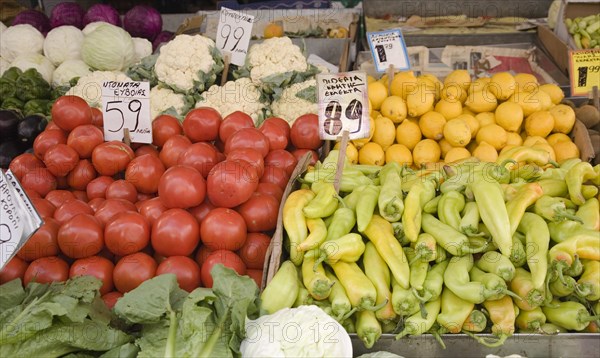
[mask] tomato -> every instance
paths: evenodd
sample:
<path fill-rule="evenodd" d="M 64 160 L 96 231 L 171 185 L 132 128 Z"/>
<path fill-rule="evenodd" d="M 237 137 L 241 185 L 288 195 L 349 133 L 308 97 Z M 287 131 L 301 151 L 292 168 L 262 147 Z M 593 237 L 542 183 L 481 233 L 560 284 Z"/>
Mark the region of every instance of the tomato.
<path fill-rule="evenodd" d="M 49 148 L 57 144 L 66 144 L 67 140 L 67 136 L 64 131 L 58 129 L 50 130 L 46 129 L 46 130 L 39 134 L 34 141 L 33 146 L 34 155 L 39 159 L 43 159 L 46 152 Z"/>
<path fill-rule="evenodd" d="M 159 148 L 163 146 L 168 139 L 176 135 L 181 135 L 183 131 L 182 127 L 178 119 L 174 117 L 169 115 L 164 114 L 155 118 L 152 122 L 152 126 L 153 144 Z"/>
<path fill-rule="evenodd" d="M 192 142 L 213 141 L 219 136 L 219 128 L 222 121 L 222 118 L 218 111 L 212 108 L 206 107 L 199 107 L 188 112 L 183 121 L 183 129 L 184 133 Z"/>
<path fill-rule="evenodd" d="M 179 157 L 192 143 L 188 138 L 182 135 L 174 135 L 166 141 L 160 152 L 159 157 L 163 164 L 167 168 L 177 165 L 178 159 Z"/>
<path fill-rule="evenodd" d="M 30 199 L 33 205 L 38 213 L 42 218 L 43 219 L 50 217 L 52 217 L 56 208 L 54 205 L 47 200 L 43 198 L 39 197 L 31 197 L 30 195 Z"/>
<path fill-rule="evenodd" d="M 24 189 L 30 189 L 38 194 L 43 197 L 49 192 L 57 188 L 57 180 L 48 169 L 44 168 L 37 168 L 27 172 L 22 176 L 21 183 Z"/>
<path fill-rule="evenodd" d="M 195 260 L 201 268 L 206 259 L 213 251 L 203 245 L 201 245 L 197 250 L 195 256 Z"/>
<path fill-rule="evenodd" d="M 165 211 L 154 223 L 151 232 L 151 240 L 152 246 L 157 253 L 164 256 L 187 256 L 193 253 L 200 240 L 199 235 L 199 225 L 195 218 L 189 213 L 182 209 L 176 208 Z"/>
<path fill-rule="evenodd" d="M 279 209 L 279 201 L 271 195 L 259 193 L 254 193 L 250 199 L 238 207 L 237 211 L 241 214 L 245 221 L 249 232 L 258 232 L 274 230 L 277 224 L 277 220 Z"/>
<path fill-rule="evenodd" d="M 290 136 L 290 124 L 285 119 L 278 117 L 269 117 L 262 123 L 269 122 L 278 125 L 286 134 L 286 136 L 289 140 Z"/>
<path fill-rule="evenodd" d="M 264 266 L 267 251 L 271 241 L 270 237 L 262 233 L 248 233 L 244 246 L 237 252 L 247 268 L 252 269 L 262 270 Z"/>
<path fill-rule="evenodd" d="M 189 208 L 199 205 L 204 201 L 206 193 L 206 183 L 204 177 L 196 169 L 186 166 L 177 165 L 168 169 L 162 176 L 159 181 L 158 190 L 158 194 L 166 208 Z"/>
<path fill-rule="evenodd" d="M 66 176 L 58 176 L 60 177 L 55 177 L 56 179 L 57 185 L 57 189 L 60 189 L 65 190 L 69 189 L 67 178 Z"/>
<path fill-rule="evenodd" d="M 101 295 L 107 294 L 113 290 L 113 276 L 114 264 L 109 260 L 100 256 L 93 256 L 85 258 L 79 259 L 73 262 L 70 268 L 69 275 L 69 279 L 78 276 L 93 276 L 102 281 L 102 285 L 99 290 Z"/>
<path fill-rule="evenodd" d="M 263 122 L 259 129 L 267 138 L 269 142 L 269 147 L 271 151 L 277 149 L 285 149 L 288 145 L 289 130 L 289 125 L 285 128 L 274 120 L 276 118 L 269 118 Z"/>
<path fill-rule="evenodd" d="M 128 164 L 125 174 L 125 179 L 134 186 L 137 191 L 143 193 L 150 194 L 157 193 L 159 181 L 165 171 L 165 167 L 159 158 L 150 154 L 146 154 L 135 158 Z"/>
<path fill-rule="evenodd" d="M 16 157 L 12 160 L 9 166 L 10 171 L 12 172 L 16 179 L 20 181 L 25 173 L 34 169 L 39 168 L 43 168 L 44 166 L 43 162 L 39 159 L 32 153 L 23 153 Z"/>
<path fill-rule="evenodd" d="M 78 96 L 66 95 L 58 98 L 52 106 L 51 113 L 52 121 L 62 129 L 68 131 L 72 130 L 78 126 L 92 123 L 92 112 L 90 107 L 84 99 Z"/>
<path fill-rule="evenodd" d="M 102 128 L 103 126 L 103 115 L 101 110 L 97 108 L 93 107 L 91 108 L 92 114 L 92 125 Z"/>
<path fill-rule="evenodd" d="M 163 212 L 167 210 L 167 209 L 162 203 L 159 197 L 149 199 L 138 203 L 138 211 L 147 221 L 150 227 L 152 226 L 154 222 Z"/>
<path fill-rule="evenodd" d="M 249 148 L 259 151 L 264 158 L 269 153 L 269 142 L 266 136 L 257 128 L 243 128 L 238 130 L 229 137 L 225 143 L 224 153 L 227 154 L 235 149 Z"/>
<path fill-rule="evenodd" d="M 305 157 L 306 153 L 310 153 L 310 160 L 309 165 L 315 165 L 318 160 L 319 160 L 319 156 L 317 152 L 315 150 L 305 149 L 296 149 L 292 151 L 292 153 L 296 159 L 298 161 L 302 160 Z"/>
<path fill-rule="evenodd" d="M 150 238 L 150 227 L 145 217 L 137 212 L 126 212 L 114 216 L 109 220 L 104 229 L 104 239 L 106 247 L 115 255 L 124 256 L 140 251 L 148 245 Z"/>
<path fill-rule="evenodd" d="M 100 198 L 105 198 L 105 194 L 108 186 L 114 182 L 113 178 L 109 176 L 100 176 L 90 181 L 86 187 L 86 192 L 89 199 Z"/>
<path fill-rule="evenodd" d="M 263 176 L 264 168 L 264 159 L 261 153 L 254 149 L 248 148 L 239 148 L 231 151 L 227 156 L 227 160 L 243 160 L 245 161 L 255 168 L 259 177 Z"/>
<path fill-rule="evenodd" d="M 73 170 L 67 175 L 67 182 L 69 186 L 74 189 L 79 190 L 86 191 L 88 184 L 98 176 L 91 162 L 87 159 L 81 159 L 77 164 Z"/>
<path fill-rule="evenodd" d="M 36 192 L 30 188 L 26 187 L 23 188 L 25 193 L 30 199 L 35 198 L 41 198 L 40 194 Z"/>
<path fill-rule="evenodd" d="M 69 134 L 67 138 L 67 145 L 75 150 L 78 154 L 80 158 L 85 159 L 91 158 L 94 148 L 104 142 L 104 136 L 103 131 L 96 126 L 90 124 L 88 125 L 84 125 L 74 128 Z"/>
<path fill-rule="evenodd" d="M 148 154 L 155 156 L 157 158 L 159 157 L 159 153 L 157 149 L 153 145 L 147 144 L 141 146 L 134 151 L 135 156 L 137 157 Z"/>
<path fill-rule="evenodd" d="M 137 208 L 137 203 L 141 201 L 147 200 L 157 197 L 153 194 L 138 193 L 140 192 L 137 193 L 137 199 L 136 206 Z"/>
<path fill-rule="evenodd" d="M 262 282 L 263 270 L 253 269 L 247 269 L 246 271 L 246 275 L 253 279 L 258 287 L 261 288 Z"/>
<path fill-rule="evenodd" d="M 200 235 L 202 243 L 208 248 L 212 250 L 224 249 L 234 251 L 242 247 L 245 241 L 247 229 L 244 219 L 239 213 L 231 209 L 225 208 L 215 208 L 209 212 L 203 221 L 200 230 Z"/>
<path fill-rule="evenodd" d="M 75 216 L 81 214 L 94 215 L 94 211 L 88 204 L 80 200 L 74 198 L 65 201 L 62 205 L 58 206 L 54 213 L 53 218 L 58 221 L 61 225 L 65 223 Z"/>
<path fill-rule="evenodd" d="M 235 111 L 224 118 L 220 126 L 219 131 L 219 138 L 221 143 L 225 143 L 230 136 L 238 130 L 244 128 L 255 128 L 254 123 L 251 117 L 247 114 L 240 111 Z"/>
<path fill-rule="evenodd" d="M 101 222 L 92 215 L 86 214 L 80 214 L 75 216 L 61 226 L 58 232 L 57 240 L 62 253 L 68 257 L 77 259 L 92 256 L 98 254 L 103 247 L 104 243 L 102 226 Z"/>
<path fill-rule="evenodd" d="M 99 206 L 94 215 L 102 224 L 104 227 L 113 216 L 120 213 L 129 212 L 137 212 L 135 205 L 129 201 L 121 199 L 107 199 Z"/>
<path fill-rule="evenodd" d="M 188 209 L 188 213 L 189 212 L 195 217 L 199 224 L 201 224 L 205 217 L 207 216 L 210 211 L 216 208 L 206 197 L 202 204 L 199 205 Z"/>
<path fill-rule="evenodd" d="M 118 291 L 125 293 L 134 289 L 145 281 L 150 279 L 156 275 L 157 264 L 151 256 L 145 253 L 139 252 L 134 254 L 123 257 L 117 263 L 113 271 L 113 279 L 114 285 Z"/>
<path fill-rule="evenodd" d="M 180 155 L 177 162 L 178 165 L 183 165 L 191 167 L 199 171 L 204 178 L 206 178 L 211 169 L 217 164 L 217 151 L 215 147 L 205 142 L 199 142 L 193 144 L 183 151 Z"/>
<path fill-rule="evenodd" d="M 112 176 L 126 169 L 127 166 L 134 157 L 133 151 L 130 147 L 119 141 L 108 141 L 110 142 L 105 142 L 95 147 L 92 153 L 92 162 L 97 171 L 101 175 Z"/>
<path fill-rule="evenodd" d="M 23 279 L 24 286 L 27 286 L 31 282 L 43 283 L 62 282 L 66 281 L 68 278 L 69 270 L 69 266 L 66 261 L 56 256 L 46 257 L 40 258 L 30 263 L 29 266 L 25 272 Z"/>
<path fill-rule="evenodd" d="M 137 192 L 136 188 L 132 183 L 122 179 L 115 181 L 109 185 L 105 193 L 106 199 L 121 199 L 129 201 L 133 203 L 137 202 Z"/>
<path fill-rule="evenodd" d="M 94 198 L 88 202 L 88 205 L 94 210 L 94 214 L 97 211 L 100 206 L 105 200 L 104 198 Z"/>
<path fill-rule="evenodd" d="M 0 271 L 0 284 L 5 284 L 3 283 L 9 282 L 15 279 L 19 278 L 23 281 L 25 273 L 28 268 L 29 264 L 20 258 L 16 256 L 9 260 L 5 265 Z"/>
<path fill-rule="evenodd" d="M 87 203 L 89 200 L 85 191 L 81 190 L 74 190 L 72 189 L 71 191 L 76 199 Z"/>
<path fill-rule="evenodd" d="M 272 183 L 278 185 L 284 191 L 289 180 L 289 176 L 283 168 L 276 166 L 267 165 L 265 168 L 265 172 L 261 178 L 260 177 L 260 182 Z"/>
<path fill-rule="evenodd" d="M 273 196 L 279 203 L 280 203 L 283 196 L 283 189 L 277 185 L 273 183 L 268 183 L 264 182 L 259 184 L 256 191 L 258 193 L 260 193 Z"/>
<path fill-rule="evenodd" d="M 211 274 L 211 269 L 217 264 L 222 264 L 226 267 L 230 268 L 234 270 L 240 275 L 246 275 L 246 268 L 243 262 L 238 255 L 231 251 L 225 250 L 216 250 L 211 253 L 206 259 L 201 268 L 201 277 L 204 287 L 212 288 L 213 284 L 213 280 Z"/>
<path fill-rule="evenodd" d="M 197 288 L 201 285 L 200 272 L 200 268 L 196 262 L 188 257 L 184 256 L 170 256 L 160 263 L 156 271 L 156 276 L 164 274 L 175 274 L 180 288 L 188 292 L 190 292 Z"/>
<path fill-rule="evenodd" d="M 279 167 L 284 169 L 288 176 L 290 177 L 298 162 L 294 155 L 288 151 L 283 149 L 271 150 L 265 158 L 265 165 L 274 166 Z"/>
<path fill-rule="evenodd" d="M 207 191 L 208 197 L 212 204 L 218 207 L 222 207 L 231 208 L 239 205 L 247 200 L 257 188 L 258 184 L 258 176 L 255 168 L 241 161 L 232 161 L 226 160 L 217 164 L 210 172 L 207 179 Z"/>
<path fill-rule="evenodd" d="M 120 292 L 116 291 L 113 291 L 106 294 L 101 297 L 108 309 L 111 310 L 113 309 L 117 302 L 124 295 Z"/>
<path fill-rule="evenodd" d="M 64 131 L 57 125 L 52 121 L 49 121 L 45 129 L 46 131 L 49 130 L 59 130 L 66 134 L 66 132 Z"/>
<path fill-rule="evenodd" d="M 316 150 L 322 146 L 322 142 L 319 136 L 318 117 L 316 114 L 306 114 L 297 118 L 291 127 L 290 134 L 291 142 L 296 148 L 305 149 L 311 149 Z"/>
<path fill-rule="evenodd" d="M 59 207 L 67 201 L 70 200 L 76 199 L 72 192 L 65 190 L 51 190 L 45 197 L 45 199 L 49 201 L 52 205 L 57 208 Z"/>

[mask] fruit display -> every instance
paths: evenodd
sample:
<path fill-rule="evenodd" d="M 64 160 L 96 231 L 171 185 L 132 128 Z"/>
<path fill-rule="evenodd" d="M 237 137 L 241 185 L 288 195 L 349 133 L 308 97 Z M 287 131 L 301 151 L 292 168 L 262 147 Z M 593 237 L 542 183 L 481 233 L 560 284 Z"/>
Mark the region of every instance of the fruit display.
<path fill-rule="evenodd" d="M 600 49 L 600 13 L 594 14 L 584 17 L 578 17 L 573 19 L 569 18 L 565 19 L 565 24 L 578 50 L 579 49 Z"/>
<path fill-rule="evenodd" d="M 600 112 L 597 108 L 590 104 L 583 103 L 577 108 L 573 103 L 573 108 L 575 108 L 576 115 L 578 120 L 579 120 L 584 124 L 588 131 L 593 150 L 595 154 L 594 163 L 596 164 L 600 164 Z"/>

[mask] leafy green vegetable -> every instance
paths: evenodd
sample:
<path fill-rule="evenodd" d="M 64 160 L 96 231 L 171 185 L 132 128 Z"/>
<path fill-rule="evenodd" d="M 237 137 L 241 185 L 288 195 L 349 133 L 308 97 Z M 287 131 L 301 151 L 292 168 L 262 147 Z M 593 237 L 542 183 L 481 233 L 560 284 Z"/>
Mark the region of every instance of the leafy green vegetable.
<path fill-rule="evenodd" d="M 303 89 L 297 93 L 296 92 L 296 97 L 303 99 L 310 102 L 315 103 L 317 102 L 317 99 L 316 86 L 310 86 L 304 89 Z"/>
<path fill-rule="evenodd" d="M 51 88 L 49 83 L 45 81 L 41 74 L 36 69 L 30 68 L 17 78 L 16 83 L 16 97 L 25 102 L 34 99 L 49 99 L 51 94 Z"/>
<path fill-rule="evenodd" d="M 126 73 L 128 77 L 135 81 L 147 81 L 150 83 L 150 87 L 154 87 L 158 84 L 158 80 L 154 71 L 154 67 L 159 54 L 155 54 L 148 56 L 144 57 L 141 61 L 131 66 L 127 69 Z"/>
<path fill-rule="evenodd" d="M 12 307 L 20 305 L 26 296 L 26 293 L 22 287 L 22 283 L 20 279 L 15 279 L 5 284 L 0 286 L 0 313 Z"/>

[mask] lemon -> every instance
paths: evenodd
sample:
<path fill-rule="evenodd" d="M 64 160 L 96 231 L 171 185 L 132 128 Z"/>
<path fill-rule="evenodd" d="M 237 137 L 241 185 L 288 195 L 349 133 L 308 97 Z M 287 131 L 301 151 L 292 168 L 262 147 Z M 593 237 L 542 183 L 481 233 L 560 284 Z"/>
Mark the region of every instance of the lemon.
<path fill-rule="evenodd" d="M 496 123 L 508 131 L 514 132 L 518 132 L 520 130 L 523 120 L 523 111 L 520 105 L 514 102 L 503 102 L 496 108 L 495 113 L 495 119 Z"/>
<path fill-rule="evenodd" d="M 488 90 L 484 90 L 479 91 L 475 91 L 469 94 L 465 101 L 465 105 L 471 110 L 476 113 L 487 112 L 491 112 L 495 110 L 498 104 L 496 97 Z"/>
<path fill-rule="evenodd" d="M 373 118 L 377 118 L 382 115 L 380 111 L 374 110 L 373 109 L 370 113 L 371 117 Z"/>
<path fill-rule="evenodd" d="M 518 103 L 521 107 L 523 112 L 523 116 L 526 117 L 535 112 L 542 110 L 542 103 L 541 101 L 535 92 L 530 92 L 516 91 L 507 101 Z"/>
<path fill-rule="evenodd" d="M 380 116 L 375 119 L 375 130 L 373 136 L 371 140 L 376 143 L 380 145 L 384 151 L 390 146 L 394 143 L 395 137 L 395 128 L 394 124 L 391 119 L 384 116 Z"/>
<path fill-rule="evenodd" d="M 370 115 L 369 124 L 369 135 L 367 138 L 359 139 L 352 140 L 352 144 L 358 149 L 362 148 L 366 143 L 370 142 L 370 141 L 374 134 L 375 128 L 375 122 L 374 118 Z"/>
<path fill-rule="evenodd" d="M 375 82 L 378 80 L 376 79 L 372 76 L 371 75 L 367 75 L 367 84 L 369 84 L 373 82 Z"/>
<path fill-rule="evenodd" d="M 441 139 L 443 136 L 443 129 L 446 124 L 446 120 L 443 115 L 435 111 L 429 111 L 422 115 L 419 120 L 419 127 L 423 136 L 430 139 L 437 140 Z"/>
<path fill-rule="evenodd" d="M 523 142 L 523 145 L 531 147 L 532 146 L 539 143 L 548 143 L 546 139 L 542 137 L 538 136 L 527 136 Z"/>
<path fill-rule="evenodd" d="M 358 164 L 375 165 L 383 165 L 385 162 L 385 155 L 384 151 L 380 145 L 374 142 L 368 142 L 363 147 L 358 150 Z"/>
<path fill-rule="evenodd" d="M 502 155 L 509 150 L 518 146 L 513 145 L 507 145 L 509 144 L 505 145 L 499 152 L 499 155 Z"/>
<path fill-rule="evenodd" d="M 525 130 L 528 136 L 537 136 L 544 137 L 548 136 L 551 132 L 554 126 L 554 119 L 549 111 L 537 111 L 530 115 L 525 119 Z"/>
<path fill-rule="evenodd" d="M 481 161 L 486 162 L 496 162 L 498 157 L 498 153 L 496 149 L 491 145 L 485 141 L 481 141 L 474 150 L 472 154 Z"/>
<path fill-rule="evenodd" d="M 406 100 L 408 93 L 416 91 L 417 87 L 417 79 L 415 76 L 413 71 L 401 71 L 403 72 L 396 73 L 393 79 L 390 87 L 390 91 L 392 95 L 398 96 Z"/>
<path fill-rule="evenodd" d="M 519 73 L 514 76 L 515 83 L 516 85 L 515 92 L 520 91 L 526 91 L 531 92 L 539 90 L 539 84 L 537 79 L 534 75 L 526 73 Z"/>
<path fill-rule="evenodd" d="M 381 76 L 377 81 L 381 83 L 386 86 L 386 89 L 388 86 L 389 78 L 387 74 L 387 73 Z"/>
<path fill-rule="evenodd" d="M 373 110 L 379 110 L 381 107 L 381 105 L 388 95 L 387 87 L 380 82 L 376 81 L 371 83 L 367 85 L 368 97 L 371 102 Z"/>
<path fill-rule="evenodd" d="M 418 78 L 425 79 L 430 81 L 433 85 L 435 89 L 436 93 L 435 96 L 438 101 L 441 97 L 441 91 L 444 87 L 443 82 L 442 82 L 434 75 L 430 73 L 424 73 L 417 77 Z"/>
<path fill-rule="evenodd" d="M 439 146 L 437 142 L 431 139 L 424 139 L 418 143 L 413 150 L 413 161 L 416 166 L 420 167 L 428 163 L 437 163 L 440 159 L 441 151 Z"/>
<path fill-rule="evenodd" d="M 457 147 L 453 148 L 448 152 L 444 158 L 444 162 L 446 163 L 450 163 L 469 158 L 471 157 L 471 153 L 466 149 L 462 147 Z"/>
<path fill-rule="evenodd" d="M 550 96 L 550 95 L 543 91 L 539 90 L 536 94 L 537 98 L 539 99 L 540 103 L 541 110 L 548 110 L 553 107 L 554 107 L 554 105 Z"/>
<path fill-rule="evenodd" d="M 381 111 L 382 115 L 392 120 L 393 123 L 401 123 L 407 116 L 407 107 L 405 101 L 401 97 L 392 95 L 386 98 L 381 105 Z"/>
<path fill-rule="evenodd" d="M 283 37 L 284 35 L 284 30 L 282 24 L 272 22 L 265 26 L 263 33 L 263 38 L 268 39 L 276 37 Z"/>
<path fill-rule="evenodd" d="M 358 162 L 358 151 L 354 145 L 350 142 L 348 142 L 348 144 L 346 148 L 346 158 L 353 164 L 357 164 Z M 339 150 L 341 142 L 336 142 L 333 149 L 335 149 Z"/>
<path fill-rule="evenodd" d="M 557 163 L 560 163 L 568 159 L 575 158 L 579 158 L 580 152 L 577 146 L 571 141 L 562 141 L 554 144 L 552 147 L 555 153 Z"/>
<path fill-rule="evenodd" d="M 476 114 L 476 113 L 472 111 L 468 108 L 467 107 L 463 107 L 462 109 L 462 113 L 465 114 L 469 114 L 475 116 Z"/>
<path fill-rule="evenodd" d="M 547 143 L 554 147 L 555 144 L 559 142 L 571 141 L 571 139 L 566 134 L 562 133 L 556 133 L 549 135 L 546 139 Z"/>
<path fill-rule="evenodd" d="M 475 118 L 478 120 L 480 128 L 490 124 L 496 124 L 495 115 L 493 112 L 483 112 L 475 115 Z"/>
<path fill-rule="evenodd" d="M 552 131 L 553 132 L 568 134 L 571 131 L 575 123 L 576 116 L 573 108 L 567 105 L 563 104 L 559 104 L 548 110 L 554 120 L 554 125 Z"/>
<path fill-rule="evenodd" d="M 455 148 L 444 138 L 443 138 L 437 142 L 440 148 L 441 153 L 441 157 L 444 158 L 447 153 L 452 149 Z"/>
<path fill-rule="evenodd" d="M 564 97 L 564 93 L 563 91 L 558 85 L 549 83 L 550 84 L 544 84 L 539 87 L 540 90 L 543 91 L 549 95 L 551 99 L 552 103 L 556 105 L 560 103 Z"/>
<path fill-rule="evenodd" d="M 507 141 L 507 134 L 505 130 L 500 126 L 496 124 L 491 124 L 481 127 L 477 134 L 476 139 L 477 143 L 486 142 L 497 150 L 499 150 L 506 145 Z"/>
<path fill-rule="evenodd" d="M 471 130 L 467 123 L 464 119 L 456 118 L 448 121 L 443 129 L 443 135 L 446 140 L 454 147 L 465 147 L 471 140 Z"/>
<path fill-rule="evenodd" d="M 440 99 L 441 94 L 441 90 L 443 86 L 444 85 L 440 83 L 442 82 L 432 80 L 430 77 L 426 76 L 418 76 L 417 79 L 418 86 L 422 84 L 425 85 L 428 91 L 434 94 L 434 98 L 436 101 Z"/>
<path fill-rule="evenodd" d="M 427 83 L 423 81 L 419 81 L 417 85 L 417 90 L 408 94 L 406 100 L 408 111 L 408 115 L 412 117 L 418 117 L 427 112 L 433 109 L 435 98 L 435 93 L 431 89 L 427 87 Z"/>
<path fill-rule="evenodd" d="M 449 83 L 445 84 L 441 91 L 440 96 L 443 99 L 454 101 L 458 100 L 459 102 L 464 103 L 468 95 L 467 90 L 464 90 L 462 86 L 456 83 Z"/>
<path fill-rule="evenodd" d="M 400 164 L 407 164 L 408 166 L 412 166 L 413 162 L 412 154 L 410 150 L 405 146 L 401 144 L 394 144 L 388 148 L 385 152 L 385 162 L 388 163 L 392 162 L 396 162 Z"/>
<path fill-rule="evenodd" d="M 469 114 L 462 114 L 456 117 L 458 119 L 462 119 L 466 121 L 471 133 L 471 137 L 474 138 L 480 127 L 479 120 L 478 122 L 474 115 Z"/>
<path fill-rule="evenodd" d="M 490 86 L 491 78 L 487 77 L 480 77 L 482 78 L 477 78 L 475 81 L 471 82 L 470 87 L 469 85 L 468 92 L 471 93 L 477 91 L 485 90 L 489 90 Z"/>
<path fill-rule="evenodd" d="M 435 106 L 435 111 L 442 114 L 446 120 L 454 118 L 462 114 L 462 104 L 458 100 L 454 100 L 440 99 Z"/>
<path fill-rule="evenodd" d="M 537 143 L 531 147 L 534 148 L 544 150 L 548 152 L 552 160 L 556 161 L 556 155 L 554 150 L 552 146 L 551 146 L 547 143 Z"/>
<path fill-rule="evenodd" d="M 507 145 L 510 145 L 519 146 L 523 144 L 523 138 L 516 132 L 507 132 Z"/>
<path fill-rule="evenodd" d="M 406 120 L 396 127 L 396 142 L 405 146 L 411 151 L 421 139 L 422 135 L 421 131 L 417 122 L 412 120 Z"/>
<path fill-rule="evenodd" d="M 368 99 L 368 109 L 369 113 L 372 113 L 374 111 L 373 108 L 372 104 L 370 99 Z"/>
<path fill-rule="evenodd" d="M 465 91 L 467 91 L 471 82 L 471 76 L 467 70 L 453 70 L 444 80 L 444 87 L 445 87 L 452 83 L 458 84 Z"/>
<path fill-rule="evenodd" d="M 490 92 L 499 100 L 505 100 L 509 98 L 515 91 L 516 84 L 515 79 L 509 72 L 501 72 L 497 73 L 491 76 L 489 87 Z"/>
<path fill-rule="evenodd" d="M 476 148 L 477 148 L 478 144 L 476 140 L 472 139 L 470 143 L 465 147 L 469 152 L 473 153 Z"/>

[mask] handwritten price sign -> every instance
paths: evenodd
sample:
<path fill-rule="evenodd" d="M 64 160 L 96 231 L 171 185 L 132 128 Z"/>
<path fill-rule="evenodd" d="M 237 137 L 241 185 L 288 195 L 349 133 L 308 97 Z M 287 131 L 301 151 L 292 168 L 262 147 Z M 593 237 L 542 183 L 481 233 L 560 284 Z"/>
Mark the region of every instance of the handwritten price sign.
<path fill-rule="evenodd" d="M 385 72 L 391 65 L 397 70 L 406 70 L 410 68 L 410 64 L 404 39 L 400 30 L 396 29 L 392 30 L 377 32 L 371 32 L 367 33 L 367 38 L 376 67 L 377 72 Z"/>
<path fill-rule="evenodd" d="M 148 82 L 126 81 L 128 82 L 103 82 L 102 89 L 104 128 L 105 141 L 117 140 L 120 141 L 124 138 L 124 128 L 129 129 L 131 142 L 144 143 L 152 143 L 152 136 L 150 110 L 150 100 L 149 96 L 150 90 Z"/>
<path fill-rule="evenodd" d="M 216 45 L 221 51 L 221 53 L 231 53 L 231 63 L 240 66 L 244 64 L 249 44 L 251 38 L 254 16 L 231 10 L 226 8 L 222 8 L 220 14 L 220 18 L 217 30 Z"/>
<path fill-rule="evenodd" d="M 586 50 L 570 51 L 570 67 L 571 89 L 571 95 L 578 96 L 587 96 L 592 90 L 594 86 L 600 87 L 600 50 L 597 49 L 593 50 Z"/>

